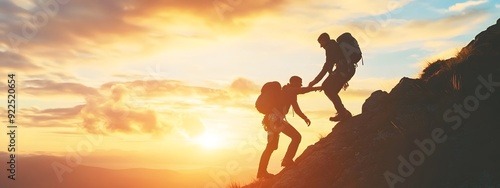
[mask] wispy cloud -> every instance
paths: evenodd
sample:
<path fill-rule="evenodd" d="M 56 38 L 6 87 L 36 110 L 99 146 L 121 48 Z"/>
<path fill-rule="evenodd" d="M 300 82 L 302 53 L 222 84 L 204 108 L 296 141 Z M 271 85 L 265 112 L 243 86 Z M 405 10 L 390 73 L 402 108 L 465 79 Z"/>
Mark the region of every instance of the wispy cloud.
<path fill-rule="evenodd" d="M 16 53 L 8 52 L 1 52 L 0 50 L 0 57 L 1 61 L 0 62 L 0 66 L 7 69 L 19 71 L 26 71 L 39 70 L 42 68 L 32 63 L 24 56 Z"/>
<path fill-rule="evenodd" d="M 24 89 L 23 87 L 22 91 L 35 96 L 66 96 L 70 95 L 81 96 L 85 97 L 98 96 L 99 92 L 94 88 L 86 86 L 82 84 L 76 83 L 61 83 L 49 80 L 28 80 L 23 83 Z"/>
<path fill-rule="evenodd" d="M 78 127 L 78 123 L 82 120 L 79 120 L 78 115 L 83 107 L 83 105 L 77 105 L 77 106 L 65 108 L 57 108 L 39 109 L 35 107 L 32 107 L 20 109 L 23 113 L 24 118 L 19 120 L 20 124 L 24 127 L 44 127 L 49 128 L 66 127 L 64 128 L 71 127 Z"/>
<path fill-rule="evenodd" d="M 376 48 L 393 46 L 399 49 L 407 49 L 412 47 L 411 44 L 420 46 L 422 41 L 423 42 L 430 40 L 438 40 L 447 39 L 465 34 L 489 17 L 489 13 L 482 11 L 469 10 L 459 14 L 455 14 L 436 19 L 416 19 L 397 22 L 391 25 L 384 27 L 375 27 L 378 28 L 375 32 L 365 32 L 359 29 L 366 25 L 371 26 L 373 25 L 368 22 L 355 22 L 351 24 L 353 31 L 353 35 L 358 36 L 361 44 L 368 43 L 371 48 L 375 47 Z M 394 37 L 400 35 L 403 34 L 408 37 Z M 380 26 L 376 24 L 373 26 Z"/>
<path fill-rule="evenodd" d="M 0 90 L 5 91 L 9 90 L 8 89 L 7 83 L 4 83 L 0 82 Z"/>
<path fill-rule="evenodd" d="M 489 1 L 487 0 L 473 0 L 464 2 L 461 3 L 457 3 L 453 5 L 448 8 L 448 11 L 453 12 L 460 12 L 470 7 L 471 7 L 486 3 Z"/>

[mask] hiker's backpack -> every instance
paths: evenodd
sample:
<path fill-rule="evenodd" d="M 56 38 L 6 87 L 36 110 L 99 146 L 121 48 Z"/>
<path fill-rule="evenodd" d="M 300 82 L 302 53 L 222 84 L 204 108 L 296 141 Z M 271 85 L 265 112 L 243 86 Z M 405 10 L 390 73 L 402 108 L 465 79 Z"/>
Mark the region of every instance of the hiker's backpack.
<path fill-rule="evenodd" d="M 276 81 L 271 81 L 273 82 L 268 82 L 263 85 L 261 90 L 261 94 L 258 97 L 256 101 L 255 106 L 258 111 L 263 114 L 270 114 L 273 110 L 275 107 L 277 110 L 279 103 L 280 105 L 281 84 L 280 83 Z"/>
<path fill-rule="evenodd" d="M 357 67 L 357 63 L 362 59 L 362 54 L 361 50 L 357 41 L 350 33 L 347 32 L 342 34 L 337 38 L 337 42 L 348 64 L 352 64 L 356 67 Z"/>

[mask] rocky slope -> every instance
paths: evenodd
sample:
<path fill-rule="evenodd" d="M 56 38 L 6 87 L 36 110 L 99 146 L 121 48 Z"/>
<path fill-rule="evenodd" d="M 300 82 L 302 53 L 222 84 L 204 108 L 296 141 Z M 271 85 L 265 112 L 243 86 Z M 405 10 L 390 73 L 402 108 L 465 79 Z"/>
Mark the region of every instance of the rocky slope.
<path fill-rule="evenodd" d="M 256 182 L 245 187 L 275 187 L 279 188 L 302 187 L 362 187 L 403 187 L 407 188 L 418 187 L 432 188 L 455 187 L 500 187 L 500 18 L 497 23 L 479 34 L 453 58 L 434 62 L 424 69 L 419 79 L 403 78 L 389 93 L 382 91 L 376 91 L 367 99 L 362 108 L 362 114 L 337 124 L 329 135 L 307 148 L 296 160 L 297 166 L 289 169 L 285 169 L 272 179 Z"/>

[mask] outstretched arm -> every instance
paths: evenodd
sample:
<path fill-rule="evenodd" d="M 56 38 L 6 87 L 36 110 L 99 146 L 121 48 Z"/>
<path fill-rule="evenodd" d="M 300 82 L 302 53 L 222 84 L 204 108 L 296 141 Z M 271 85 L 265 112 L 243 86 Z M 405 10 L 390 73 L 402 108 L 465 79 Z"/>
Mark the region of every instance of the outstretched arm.
<path fill-rule="evenodd" d="M 292 106 L 297 115 L 303 119 L 306 123 L 309 126 L 311 123 L 309 119 L 307 117 L 301 110 L 297 102 L 298 101 L 293 101 L 292 104 Z"/>
<path fill-rule="evenodd" d="M 327 70 L 326 70 L 324 65 L 322 69 L 319 73 L 315 78 L 314 80 L 309 83 L 308 87 L 312 87 L 318 83 L 322 78 L 323 80 L 323 78 L 327 72 Z"/>
<path fill-rule="evenodd" d="M 325 51 L 326 59 L 321 71 L 319 73 L 314 80 L 309 83 L 309 87 L 311 87 L 318 83 L 319 81 L 323 79 L 323 78 L 327 72 L 332 71 L 335 64 L 335 62 L 337 62 L 338 57 L 341 57 L 336 53 L 340 52 L 340 49 L 337 48 L 339 48 L 335 41 L 331 41 L 333 42 L 331 43 L 325 47 Z"/>
<path fill-rule="evenodd" d="M 314 91 L 322 90 L 323 89 L 319 86 L 315 87 L 309 87 L 293 88 L 289 88 L 288 91 L 289 92 L 293 94 L 293 95 L 304 94 L 309 92 Z"/>
<path fill-rule="evenodd" d="M 327 60 L 324 65 L 322 69 L 319 73 L 315 78 L 314 80 L 309 83 L 308 87 L 312 87 L 316 84 L 321 80 L 322 80 L 325 75 L 327 72 L 332 70 L 334 65 L 333 61 L 331 61 L 327 56 Z"/>

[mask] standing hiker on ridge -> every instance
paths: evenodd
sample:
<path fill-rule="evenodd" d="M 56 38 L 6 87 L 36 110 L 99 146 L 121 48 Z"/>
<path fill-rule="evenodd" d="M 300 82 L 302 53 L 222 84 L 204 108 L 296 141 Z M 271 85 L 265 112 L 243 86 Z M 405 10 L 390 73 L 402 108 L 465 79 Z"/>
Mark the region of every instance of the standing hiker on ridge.
<path fill-rule="evenodd" d="M 266 83 L 263 87 L 260 95 L 256 103 L 256 107 L 260 112 L 265 114 L 264 118 L 262 121 L 264 128 L 268 133 L 267 144 L 265 149 L 262 154 L 259 164 L 259 168 L 257 174 L 257 178 L 266 178 L 271 177 L 274 175 L 267 172 L 267 168 L 271 155 L 278 147 L 280 133 L 282 132 L 292 139 L 292 140 L 282 161 L 281 166 L 286 167 L 293 166 L 294 164 L 293 158 L 294 158 L 301 140 L 301 134 L 289 123 L 288 123 L 285 116 L 289 111 L 290 107 L 293 107 L 293 109 L 305 122 L 308 126 L 312 123 L 301 110 L 297 102 L 297 94 L 304 94 L 316 90 L 320 90 L 320 87 L 312 87 L 310 88 L 302 87 L 302 79 L 297 76 L 291 76 L 289 84 L 282 87 L 278 88 L 278 82 L 269 82 L 272 84 Z M 268 89 L 270 85 L 275 85 L 273 90 L 279 90 L 268 92 L 273 89 Z M 266 110 L 259 109 L 261 105 L 265 106 Z"/>
<path fill-rule="evenodd" d="M 330 73 L 322 84 L 322 88 L 325 94 L 332 102 L 337 112 L 337 115 L 328 119 L 331 121 L 339 121 L 347 119 L 353 116 L 344 106 L 338 94 L 343 86 L 345 90 L 348 86 L 347 82 L 352 78 L 355 73 L 355 63 L 348 63 L 338 42 L 330 38 L 330 36 L 326 33 L 322 33 L 317 40 L 321 47 L 325 49 L 326 57 L 326 61 L 323 66 L 322 70 L 319 73 L 314 80 L 309 83 L 308 87 L 311 87 L 318 83 L 321 79 L 322 80 L 326 73 Z M 336 68 L 332 71 L 334 64 Z M 350 38 L 352 36 L 349 34 Z"/>

